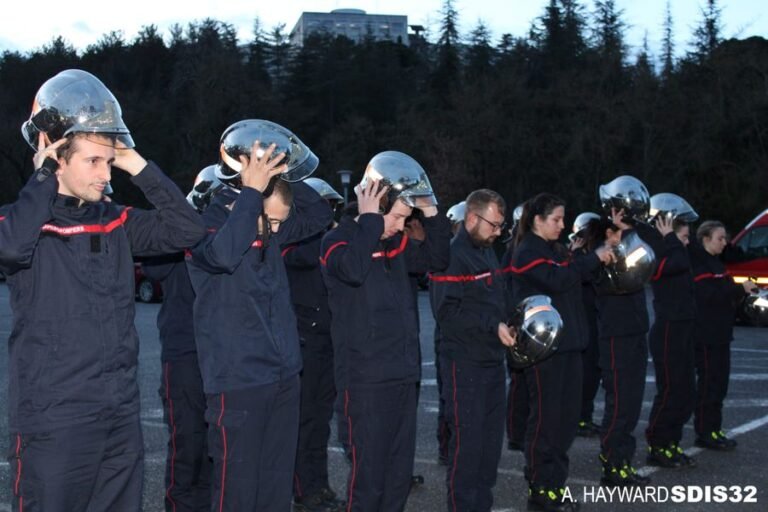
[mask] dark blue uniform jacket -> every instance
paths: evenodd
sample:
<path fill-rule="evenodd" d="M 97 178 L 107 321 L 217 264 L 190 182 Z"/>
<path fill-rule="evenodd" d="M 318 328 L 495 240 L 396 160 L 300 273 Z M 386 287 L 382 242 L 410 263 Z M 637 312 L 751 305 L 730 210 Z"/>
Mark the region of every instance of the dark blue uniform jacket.
<path fill-rule="evenodd" d="M 658 260 L 656 271 L 651 279 L 654 301 L 655 320 L 666 321 L 679 321 L 694 320 L 696 313 L 696 306 L 693 277 L 689 255 L 686 248 L 673 231 L 664 237 L 665 253 Z"/>
<path fill-rule="evenodd" d="M 54 175 L 39 182 L 37 171 L 20 193 L 18 200 L 4 208 L 0 225 L 0 269 L 7 274 L 14 320 L 9 343 L 9 415 L 11 431 L 35 432 L 108 418 L 116 413 L 129 415 L 139 410 L 139 395 L 136 379 L 138 340 L 134 324 L 135 279 L 133 257 L 175 252 L 195 243 L 205 234 L 199 216 L 187 203 L 182 193 L 152 162 L 132 180 L 158 210 L 127 208 L 112 202 L 79 203 L 78 199 L 57 194 L 58 183 Z"/>
<path fill-rule="evenodd" d="M 510 283 L 515 304 L 532 295 L 540 294 L 549 296 L 554 307 L 559 313 L 563 321 L 563 328 L 559 341 L 558 352 L 581 351 L 586 348 L 589 338 L 589 328 L 582 298 L 582 282 L 589 279 L 600 265 L 600 261 L 594 252 L 572 259 L 567 251 L 558 252 L 553 242 L 548 242 L 537 235 L 529 232 L 523 238 L 513 253 L 511 267 L 505 269 L 510 278 Z"/>
<path fill-rule="evenodd" d="M 693 271 L 695 296 L 697 312 L 694 330 L 694 338 L 697 343 L 712 344 L 726 344 L 733 340 L 733 324 L 735 319 L 736 307 L 741 299 L 747 294 L 741 285 L 735 283 L 727 273 L 725 266 L 719 257 L 709 254 L 698 242 L 692 241 L 688 246 Z"/>
<path fill-rule="evenodd" d="M 183 253 L 176 254 L 147 260 L 142 265 L 143 272 L 148 278 L 160 282 L 163 292 L 163 301 L 157 317 L 157 325 L 160 337 L 162 362 L 177 361 L 189 355 L 196 354 L 197 350 L 194 337 L 193 318 L 193 307 L 195 297 Z"/>
<path fill-rule="evenodd" d="M 291 303 L 289 286 L 280 246 L 306 238 L 321 231 L 332 221 L 332 211 L 328 203 L 304 183 L 291 184 L 294 195 L 294 204 L 290 215 L 269 238 L 258 234 L 257 222 L 263 211 L 263 195 L 255 189 L 245 188 L 238 194 L 226 189 L 217 195 L 202 216 L 209 233 L 191 252 L 187 262 L 196 297 L 194 308 L 195 335 L 205 392 L 212 394 L 270 384 L 298 374 L 302 366 L 296 321 Z"/>
<path fill-rule="evenodd" d="M 499 323 L 508 321 L 504 278 L 499 272 L 499 263 L 493 248 L 474 245 L 463 224 L 450 244 L 450 264 L 444 273 L 436 273 L 430 276 L 430 295 L 440 332 L 439 354 L 452 360 L 467 361 L 482 366 L 494 366 L 502 363 L 505 355 L 505 348 L 498 338 Z"/>
<path fill-rule="evenodd" d="M 320 253 L 322 237 L 326 233 L 322 232 L 300 242 L 284 246 L 282 252 L 290 284 L 291 298 L 298 321 L 299 332 L 302 345 L 312 341 L 312 334 L 316 334 L 326 336 L 330 335 L 330 310 L 328 304 L 328 292 L 322 277 L 320 266 Z"/>
<path fill-rule="evenodd" d="M 440 214 L 423 220 L 426 238 L 420 245 L 414 244 L 405 234 L 398 234 L 382 242 L 380 238 L 384 228 L 383 216 L 376 214 L 362 214 L 357 221 L 345 216 L 337 227 L 326 234 L 322 242 L 321 260 L 332 316 L 332 332 L 337 389 L 416 382 L 420 379 L 420 367 L 417 311 L 415 307 L 408 272 L 417 273 L 444 269 L 448 264 L 450 229 L 447 219 Z"/>

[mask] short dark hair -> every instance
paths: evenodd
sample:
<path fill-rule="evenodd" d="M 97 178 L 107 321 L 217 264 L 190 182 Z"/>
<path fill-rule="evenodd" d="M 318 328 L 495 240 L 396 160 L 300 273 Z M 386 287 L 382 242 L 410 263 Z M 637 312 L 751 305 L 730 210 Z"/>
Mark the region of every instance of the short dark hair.
<path fill-rule="evenodd" d="M 116 135 L 112 134 L 103 134 L 99 133 L 95 134 L 80 132 L 72 134 L 66 136 L 67 141 L 57 148 L 57 158 L 63 158 L 68 164 L 77 149 L 75 142 L 80 139 L 85 139 L 89 136 L 99 136 L 111 140 L 114 144 L 116 141 Z"/>
<path fill-rule="evenodd" d="M 505 217 L 506 211 L 506 203 L 503 197 L 495 191 L 488 189 L 479 189 L 470 193 L 466 199 L 466 210 L 477 214 L 485 211 L 491 203 L 496 204 L 501 215 Z"/>
<path fill-rule="evenodd" d="M 293 191 L 290 186 L 289 183 L 278 177 L 274 177 L 272 182 L 270 186 L 271 190 L 268 196 L 278 196 L 282 200 L 284 204 L 289 206 L 292 205 L 293 199 Z"/>

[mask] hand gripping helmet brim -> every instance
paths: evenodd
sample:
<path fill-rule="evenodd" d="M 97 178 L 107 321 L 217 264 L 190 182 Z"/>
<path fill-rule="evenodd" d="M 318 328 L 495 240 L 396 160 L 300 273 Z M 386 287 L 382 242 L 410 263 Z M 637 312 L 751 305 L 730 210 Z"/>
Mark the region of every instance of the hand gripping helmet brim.
<path fill-rule="evenodd" d="M 319 178 L 314 177 L 310 177 L 303 180 L 305 184 L 309 186 L 325 200 L 331 202 L 336 202 L 343 201 L 343 197 L 329 184 L 325 181 Z"/>
<path fill-rule="evenodd" d="M 187 202 L 199 212 L 203 212 L 208 206 L 214 194 L 224 186 L 216 175 L 216 171 L 217 165 L 209 165 L 200 171 L 196 178 L 193 186 L 187 197 Z"/>
<path fill-rule="evenodd" d="M 657 218 L 662 216 L 674 221 L 678 221 L 686 223 L 693 223 L 699 220 L 699 215 L 685 199 L 673 193 L 661 193 L 653 195 L 650 199 L 649 221 L 653 221 Z"/>
<path fill-rule="evenodd" d="M 522 368 L 533 365 L 551 356 L 558 348 L 560 335 L 563 328 L 562 318 L 557 310 L 552 306 L 550 297 L 543 295 L 533 295 L 520 302 L 516 308 L 514 316 L 510 324 L 517 329 L 516 344 L 509 349 L 513 368 Z"/>
<path fill-rule="evenodd" d="M 38 91 L 35 97 L 30 118 L 21 127 L 23 138 L 37 152 L 40 133 L 46 135 L 48 145 L 71 134 L 85 134 L 91 141 L 101 144 L 105 144 L 119 148 L 131 148 L 135 146 L 128 129 L 122 119 L 121 107 L 114 96 L 100 80 L 91 74 L 81 70 L 72 69 L 61 72 L 44 83 Z"/>
<path fill-rule="evenodd" d="M 466 201 L 462 201 L 452 206 L 447 212 L 446 215 L 449 220 L 452 224 L 456 224 L 464 221 L 466 212 Z"/>
<path fill-rule="evenodd" d="M 627 175 L 618 177 L 607 184 L 599 186 L 599 195 L 602 207 L 607 215 L 611 215 L 611 209 L 624 210 L 625 216 L 635 221 L 644 222 L 647 220 L 648 214 L 650 207 L 650 195 L 644 184 L 639 179 Z"/>
<path fill-rule="evenodd" d="M 634 230 L 624 235 L 620 243 L 614 249 L 616 261 L 602 268 L 602 274 L 595 286 L 602 292 L 617 295 L 633 293 L 642 290 L 653 274 L 656 263 L 656 257 L 653 249 L 640 238 Z"/>
<path fill-rule="evenodd" d="M 396 151 L 386 151 L 375 155 L 367 165 L 363 178 L 360 184 L 361 188 L 366 188 L 368 181 L 372 179 L 390 188 L 389 195 L 391 203 L 398 199 L 402 200 L 406 205 L 416 208 L 431 206 L 437 206 L 438 203 L 429 180 L 425 171 L 419 163 L 409 155 Z"/>
<path fill-rule="evenodd" d="M 242 167 L 240 156 L 250 157 L 253 144 L 258 140 L 261 151 L 265 151 L 272 143 L 276 146 L 273 154 L 286 153 L 282 163 L 287 164 L 288 169 L 279 176 L 286 182 L 298 182 L 310 176 L 318 167 L 319 159 L 298 137 L 289 130 L 278 124 L 270 121 L 255 119 L 250 119 L 237 122 L 228 127 L 223 133 L 220 142 L 220 162 L 216 172 L 219 179 L 224 183 L 235 188 L 240 188 L 240 174 Z"/>

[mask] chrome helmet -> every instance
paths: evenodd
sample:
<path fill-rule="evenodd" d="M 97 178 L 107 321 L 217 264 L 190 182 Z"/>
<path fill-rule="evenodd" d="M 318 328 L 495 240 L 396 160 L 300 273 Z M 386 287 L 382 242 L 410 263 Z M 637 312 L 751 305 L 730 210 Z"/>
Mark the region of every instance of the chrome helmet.
<path fill-rule="evenodd" d="M 768 325 L 768 289 L 759 289 L 757 292 L 747 295 L 744 300 L 743 310 L 748 319 L 755 325 L 760 326 L 764 326 Z"/>
<path fill-rule="evenodd" d="M 572 241 L 576 238 L 580 238 L 583 237 L 584 231 L 592 221 L 599 221 L 601 217 L 597 214 L 592 212 L 584 212 L 579 214 L 574 221 L 572 228 L 572 233 L 568 235 L 569 240 Z"/>
<path fill-rule="evenodd" d="M 367 165 L 360 187 L 366 188 L 369 178 L 379 182 L 384 186 L 389 186 L 390 190 L 388 194 L 391 206 L 395 200 L 400 199 L 407 205 L 411 207 L 434 206 L 438 204 L 429 180 L 425 171 L 417 161 L 408 155 L 397 151 L 384 151 L 374 156 Z"/>
<path fill-rule="evenodd" d="M 220 181 L 216 175 L 216 171 L 217 165 L 209 165 L 200 171 L 196 178 L 192 189 L 187 196 L 187 202 L 199 212 L 203 212 L 208 206 L 214 194 L 225 185 Z"/>
<path fill-rule="evenodd" d="M 686 223 L 693 223 L 699 220 L 699 214 L 694 210 L 688 202 L 678 195 L 671 193 L 660 193 L 652 196 L 650 200 L 649 221 L 653 221 L 662 216 L 672 221 L 678 221 Z"/>
<path fill-rule="evenodd" d="M 632 293 L 642 290 L 651 277 L 655 268 L 656 258 L 653 249 L 640 238 L 635 231 L 630 231 L 624 236 L 619 244 L 612 249 L 618 261 L 602 267 L 602 276 L 596 283 L 597 288 L 605 293 L 618 295 Z"/>
<path fill-rule="evenodd" d="M 342 202 L 343 198 L 332 186 L 322 179 L 314 177 L 310 177 L 303 180 L 305 184 L 309 186 L 319 194 L 324 199 L 332 203 L 337 202 Z"/>
<path fill-rule="evenodd" d="M 311 175 L 316 169 L 319 163 L 317 156 L 292 132 L 280 125 L 270 121 L 255 119 L 249 119 L 240 121 L 231 125 L 223 132 L 220 142 L 220 161 L 216 170 L 216 175 L 221 182 L 233 188 L 240 189 L 242 185 L 240 177 L 242 166 L 239 156 L 250 157 L 253 144 L 258 140 L 262 152 L 259 156 L 272 144 L 277 145 L 273 154 L 286 153 L 282 163 L 287 163 L 288 169 L 279 176 L 287 182 L 295 182 L 300 181 Z"/>
<path fill-rule="evenodd" d="M 35 96 L 30 117 L 21 127 L 23 137 L 33 150 L 38 151 L 39 136 L 42 132 L 47 138 L 47 145 L 68 135 L 78 133 L 107 136 L 115 140 L 109 143 L 117 148 L 131 148 L 135 146 L 128 129 L 122 119 L 121 107 L 112 93 L 100 80 L 90 73 L 76 69 L 70 69 L 61 72 L 48 80 L 42 85 Z M 88 140 L 104 145 L 103 137 L 93 137 Z"/>
<path fill-rule="evenodd" d="M 464 221 L 465 216 L 466 212 L 466 201 L 462 201 L 452 206 L 447 212 L 446 215 L 450 222 L 455 225 L 456 224 Z"/>
<path fill-rule="evenodd" d="M 650 207 L 650 195 L 644 184 L 639 179 L 627 175 L 620 176 L 608 183 L 599 187 L 599 195 L 602 207 L 607 215 L 611 216 L 611 208 L 618 210 L 623 209 L 626 217 L 635 221 L 645 222 L 647 220 Z"/>
<path fill-rule="evenodd" d="M 557 350 L 559 342 L 559 336 L 563 328 L 563 321 L 558 311 L 552 306 L 550 297 L 543 295 L 533 295 L 518 303 L 510 325 L 517 330 L 516 344 L 509 348 L 513 366 L 517 368 L 523 368 L 537 363 L 547 358 Z"/>

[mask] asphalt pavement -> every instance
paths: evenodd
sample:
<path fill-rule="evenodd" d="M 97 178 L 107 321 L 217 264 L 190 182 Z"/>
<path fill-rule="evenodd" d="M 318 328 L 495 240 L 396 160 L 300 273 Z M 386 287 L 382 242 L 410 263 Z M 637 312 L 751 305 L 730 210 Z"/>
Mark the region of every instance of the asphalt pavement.
<path fill-rule="evenodd" d="M 577 438 L 570 452 L 571 468 L 568 488 L 573 497 L 583 502 L 582 510 L 611 511 L 712 511 L 768 510 L 768 465 L 765 461 L 768 442 L 768 328 L 737 327 L 732 350 L 732 372 L 729 392 L 725 405 L 725 430 L 740 443 L 734 452 L 724 453 L 705 451 L 693 447 L 693 431 L 690 423 L 686 426 L 682 446 L 698 460 L 698 466 L 694 469 L 660 470 L 644 466 L 645 443 L 643 435 L 655 389 L 653 366 L 649 361 L 641 421 L 636 430 L 639 451 L 634 464 L 653 479 L 651 487 L 642 493 L 621 496 L 608 494 L 599 488 L 600 468 L 597 457 L 599 446 L 597 438 Z M 160 305 L 136 303 L 136 324 L 141 341 L 139 376 L 142 402 L 142 417 L 146 454 L 145 465 L 144 512 L 159 512 L 163 510 L 165 447 L 167 437 L 158 390 L 160 379 L 160 349 L 155 321 Z M 438 398 L 435 376 L 432 332 L 434 324 L 429 309 L 427 296 L 422 292 L 419 297 L 422 330 L 421 339 L 423 373 L 418 415 L 418 434 L 415 473 L 423 475 L 425 483 L 413 489 L 406 510 L 410 512 L 447 511 L 445 477 L 446 469 L 437 462 L 436 422 Z M 522 473 L 524 459 L 522 453 L 507 451 L 505 439 L 495 493 L 494 512 L 522 511 L 526 509 L 527 486 Z M 329 460 L 332 487 L 343 494 L 348 468 L 333 431 Z M 8 454 L 10 439 L 7 427 L 7 384 L 3 381 L 0 396 L 0 452 Z M 3 456 L 0 460 L 0 512 L 10 511 L 10 475 L 8 459 Z M 11 321 L 7 287 L 0 283 L 0 337 L 6 339 L 10 333 Z M 596 400 L 595 420 L 601 419 L 604 405 L 602 389 Z M 0 352 L 0 375 L 7 376 L 7 350 Z M 753 499 L 755 503 L 743 503 L 747 499 Z"/>

